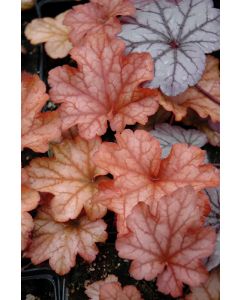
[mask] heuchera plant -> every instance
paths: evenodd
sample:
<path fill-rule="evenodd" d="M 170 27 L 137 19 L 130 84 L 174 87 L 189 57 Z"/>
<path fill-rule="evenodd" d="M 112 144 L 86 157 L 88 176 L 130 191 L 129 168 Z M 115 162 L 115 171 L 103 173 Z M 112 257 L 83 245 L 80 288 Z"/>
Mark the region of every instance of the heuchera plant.
<path fill-rule="evenodd" d="M 207 160 L 206 152 L 201 149 L 210 139 L 210 134 L 219 123 L 219 60 L 211 56 L 204 55 L 218 49 L 219 35 L 219 11 L 214 8 L 211 0 L 184 0 L 180 1 L 154 0 L 91 0 L 90 3 L 76 6 L 53 19 L 49 18 L 34 20 L 28 25 L 25 33 L 32 43 L 46 42 L 45 49 L 51 58 L 63 57 L 68 54 L 77 63 L 77 67 L 62 65 L 49 72 L 48 82 L 50 89 L 47 94 L 45 85 L 37 75 L 22 72 L 22 149 L 29 148 L 36 152 L 48 152 L 48 157 L 36 157 L 22 171 L 22 254 L 36 264 L 49 260 L 50 267 L 60 275 L 66 274 L 75 266 L 77 254 L 89 263 L 94 261 L 98 253 L 97 243 L 107 241 L 107 225 L 103 219 L 108 209 L 115 213 L 117 230 L 116 247 L 119 257 L 132 261 L 128 273 L 135 279 L 155 280 L 159 292 L 186 299 L 203 299 L 205 291 L 210 299 L 219 299 L 219 277 L 215 267 L 219 266 L 219 170 Z M 91 300 L 143 300 L 142 295 L 134 285 L 122 286 L 113 274 L 100 281 L 85 284 L 86 294 Z M 55 111 L 41 112 L 48 99 L 59 105 Z M 167 119 L 156 124 L 148 118 L 167 115 Z M 184 283 L 190 286 L 191 294 L 186 296 L 182 293 Z M 105 134 L 111 130 L 116 133 L 114 139 Z M 199 129 L 183 128 L 183 123 Z M 35 218 L 31 214 L 32 209 L 36 211 Z M 142 130 L 136 129 L 140 124 Z"/>

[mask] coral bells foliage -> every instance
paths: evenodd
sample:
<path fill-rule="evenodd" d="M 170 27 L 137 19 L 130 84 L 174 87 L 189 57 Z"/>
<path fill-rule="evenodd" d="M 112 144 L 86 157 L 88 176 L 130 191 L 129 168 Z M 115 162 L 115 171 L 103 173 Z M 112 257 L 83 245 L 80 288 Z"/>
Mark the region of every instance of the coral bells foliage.
<path fill-rule="evenodd" d="M 24 72 L 22 74 L 21 94 L 22 94 L 21 112 L 22 122 L 21 126 L 22 136 L 21 138 L 22 148 L 26 147 L 31 149 L 37 152 L 45 152 L 48 150 L 49 142 L 52 141 L 59 141 L 61 134 L 60 126 L 61 128 L 61 122 L 57 111 L 52 112 L 48 112 L 42 113 L 41 110 L 49 98 L 48 94 L 46 92 L 46 88 L 44 83 L 40 79 L 38 75 L 34 75 Z"/>
<path fill-rule="evenodd" d="M 126 125 L 131 125 L 136 123 L 145 124 L 149 116 L 157 112 L 159 95 L 158 91 L 140 87 L 139 85 L 144 82 L 153 78 L 153 63 L 149 54 L 145 53 L 136 53 L 125 56 L 123 53 L 125 47 L 123 42 L 118 39 L 112 39 L 104 34 L 95 34 L 88 38 L 83 47 L 74 48 L 70 53 L 72 58 L 78 63 L 78 68 L 69 67 L 69 66 L 58 67 L 50 71 L 49 76 L 49 83 L 51 87 L 50 94 L 52 100 L 57 103 L 62 103 L 60 107 L 60 115 L 62 122 L 62 128 L 65 130 L 77 124 L 81 136 L 87 139 L 91 139 L 97 135 L 103 135 L 107 129 L 107 121 L 109 121 L 111 129 L 118 132 L 123 130 Z"/>
<path fill-rule="evenodd" d="M 46 207 L 38 210 L 38 214 L 34 221 L 33 240 L 29 247 L 25 253 L 25 256 L 30 258 L 35 265 L 49 259 L 49 263 L 52 269 L 60 275 L 63 275 L 69 272 L 76 262 L 76 257 L 78 253 L 82 258 L 88 262 L 94 261 L 98 252 L 95 242 L 104 242 L 107 238 L 107 232 L 105 231 L 107 226 L 103 220 L 91 221 L 85 216 L 80 216 L 75 220 L 64 223 L 56 222 L 49 213 L 48 209 Z"/>
<path fill-rule="evenodd" d="M 204 188 L 218 186 L 219 182 L 219 171 L 210 164 L 205 164 L 205 152 L 197 147 L 184 144 L 177 144 L 173 145 L 170 153 L 167 158 L 161 159 L 162 150 L 158 140 L 145 131 L 137 129 L 134 133 L 130 130 L 125 130 L 120 134 L 116 134 L 117 143 L 112 143 L 106 142 L 102 144 L 94 159 L 98 166 L 105 169 L 114 176 L 114 180 L 99 185 L 100 191 L 95 199 L 96 202 L 107 206 L 108 208 L 121 215 L 121 224 L 124 223 L 124 219 L 130 214 L 134 206 L 140 202 L 145 202 L 151 206 L 164 195 L 168 195 L 178 188 L 191 185 L 197 192 Z M 123 226 L 117 230 L 123 233 Z"/>
<path fill-rule="evenodd" d="M 208 273 L 201 260 L 211 254 L 214 248 L 216 237 L 214 229 L 207 227 L 203 227 L 202 211 L 199 207 L 199 202 L 198 195 L 190 186 L 178 189 L 169 196 L 165 196 L 157 200 L 157 206 L 153 209 L 145 204 L 141 203 L 137 205 L 127 219 L 127 225 L 129 229 L 129 233 L 117 239 L 116 246 L 120 257 L 134 260 L 131 264 L 129 272 L 136 279 L 141 279 L 152 280 L 157 277 L 157 282 L 158 290 L 166 294 L 170 294 L 175 297 L 182 295 L 183 282 L 194 287 L 206 281 L 208 277 Z"/>
<path fill-rule="evenodd" d="M 143 300 L 140 293 L 135 286 L 131 285 L 126 286 L 122 288 L 120 282 L 119 284 L 118 279 L 116 276 L 112 275 L 108 275 L 104 280 L 97 281 L 93 283 L 86 286 L 86 288 L 85 292 L 89 298 L 91 300 Z"/>
<path fill-rule="evenodd" d="M 29 245 L 31 232 L 34 226 L 33 220 L 31 215 L 28 212 L 36 208 L 40 200 L 40 196 L 38 192 L 34 190 L 29 187 L 29 178 L 27 173 L 25 169 L 22 169 L 21 179 L 22 183 L 21 190 L 21 239 L 21 250 L 23 250 Z"/>
<path fill-rule="evenodd" d="M 74 6 L 72 10 L 65 16 L 64 24 L 68 25 L 71 29 L 69 36 L 71 41 L 75 46 L 79 44 L 84 36 L 89 35 L 93 33 L 105 33 L 112 37 L 121 31 L 121 26 L 120 22 L 116 16 L 133 16 L 135 13 L 135 9 L 133 4 L 128 0 L 92 0 L 88 3 L 83 5 Z"/>
<path fill-rule="evenodd" d="M 77 255 L 87 262 L 93 262 L 98 254 L 97 243 L 107 241 L 107 224 L 102 220 L 108 209 L 115 212 L 117 232 L 116 245 L 119 257 L 131 260 L 129 274 L 136 279 L 155 280 L 159 291 L 176 297 L 183 296 L 183 285 L 188 284 L 193 292 L 185 299 L 198 299 L 207 288 L 211 296 L 218 297 L 214 290 L 219 284 L 214 272 L 208 280 L 208 271 L 219 265 L 219 170 L 206 161 L 206 152 L 199 148 L 212 139 L 204 126 L 210 129 L 219 124 L 219 60 L 213 57 L 204 55 L 219 48 L 219 10 L 215 9 L 211 0 L 91 0 L 88 4 L 74 6 L 70 11 L 62 13 L 54 19 L 45 18 L 31 22 L 25 31 L 32 43 L 46 42 L 45 49 L 51 57 L 62 57 L 69 54 L 76 63 L 76 67 L 65 65 L 50 70 L 48 80 L 49 92 L 38 76 L 22 72 L 22 149 L 29 148 L 36 152 L 49 152 L 42 157 L 34 158 L 22 171 L 22 253 L 36 264 L 48 261 L 54 271 L 61 275 L 68 273 L 75 264 Z M 141 300 L 142 296 L 135 286 L 121 286 L 117 278 L 112 275 L 105 279 L 86 286 L 86 293 L 92 300 Z M 167 117 L 199 129 L 183 129 L 180 123 L 174 126 L 158 120 L 167 113 Z M 58 104 L 56 111 L 42 112 L 48 99 Z M 143 130 L 131 130 L 125 128 L 138 122 Z M 151 126 L 157 119 L 159 124 Z M 112 132 L 116 133 L 113 141 Z M 30 214 L 33 209 L 35 217 Z"/>
<path fill-rule="evenodd" d="M 54 196 L 50 203 L 50 210 L 52 215 L 56 221 L 64 222 L 70 219 L 75 219 L 84 208 L 88 217 L 92 220 L 95 220 L 104 216 L 107 210 L 105 207 L 97 203 L 92 203 L 92 200 L 98 189 L 98 182 L 104 179 L 104 177 L 96 178 L 101 175 L 104 175 L 108 172 L 103 169 L 96 167 L 93 161 L 93 157 L 100 147 L 101 139 L 99 138 L 89 141 L 84 140 L 77 136 L 74 140 L 67 139 L 63 140 L 60 144 L 52 145 L 51 150 L 54 156 L 50 158 L 38 158 L 32 161 L 27 169 L 28 174 L 30 178 L 30 186 L 38 191 L 52 193 Z"/>

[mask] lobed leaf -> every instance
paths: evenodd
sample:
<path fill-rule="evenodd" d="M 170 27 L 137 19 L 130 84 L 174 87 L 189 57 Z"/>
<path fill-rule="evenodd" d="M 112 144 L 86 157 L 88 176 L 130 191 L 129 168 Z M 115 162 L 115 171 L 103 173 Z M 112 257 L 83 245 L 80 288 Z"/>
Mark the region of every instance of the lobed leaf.
<path fill-rule="evenodd" d="M 127 43 L 127 52 L 137 52 L 148 51 L 153 57 L 155 64 L 155 75 L 154 79 L 150 84 L 151 87 L 159 87 L 167 96 L 175 96 L 186 90 L 188 86 L 193 86 L 199 81 L 203 73 L 205 66 L 205 53 L 210 53 L 219 49 L 219 10 L 213 7 L 213 0 L 185 0 L 174 4 L 165 0 L 154 0 L 147 4 L 142 6 L 141 3 L 136 15 L 136 19 L 131 19 L 130 24 L 124 24 L 123 29 L 119 36 Z"/>
<path fill-rule="evenodd" d="M 76 218 L 84 208 L 89 219 L 94 220 L 101 218 L 106 214 L 107 209 L 103 205 L 91 202 L 98 189 L 98 184 L 99 180 L 95 177 L 108 173 L 94 164 L 93 159 L 101 144 L 101 139 L 99 138 L 89 141 L 84 140 L 77 136 L 74 140 L 66 139 L 62 141 L 62 143 L 54 145 L 51 148 L 54 157 L 48 158 L 38 158 L 31 161 L 30 165 L 27 169 L 30 179 L 31 187 L 38 191 L 52 193 L 54 196 L 49 205 L 50 212 L 56 221 L 63 222 Z"/>
<path fill-rule="evenodd" d="M 95 197 L 96 203 L 105 205 L 111 210 L 121 215 L 120 223 L 123 224 L 135 205 L 140 202 L 144 202 L 152 206 L 153 203 L 165 195 L 169 195 L 180 187 L 191 185 L 197 192 L 204 188 L 218 186 L 219 182 L 219 171 L 210 164 L 205 164 L 205 151 L 193 146 L 189 146 L 186 144 L 177 144 L 173 145 L 170 155 L 165 159 L 161 159 L 162 151 L 159 141 L 146 132 L 138 129 L 134 133 L 130 130 L 125 130 L 120 134 L 116 134 L 117 143 L 110 143 L 106 142 L 102 144 L 94 159 L 97 165 L 113 175 L 114 180 L 99 185 L 99 192 Z"/>
<path fill-rule="evenodd" d="M 112 37 L 121 31 L 121 25 L 117 17 L 121 15 L 128 16 L 134 15 L 135 11 L 134 7 L 129 0 L 91 0 L 90 3 L 74 6 L 71 11 L 67 13 L 65 17 L 64 24 L 68 25 L 71 29 L 69 37 L 74 46 L 79 45 L 83 37 L 88 36 L 94 33 L 103 33 L 107 34 Z"/>
<path fill-rule="evenodd" d="M 209 227 L 202 227 L 202 212 L 198 205 L 199 201 L 197 193 L 189 186 L 177 190 L 170 195 L 158 199 L 157 207 L 154 210 L 144 203 L 139 203 L 133 210 L 127 219 L 127 225 L 129 229 L 129 233 L 117 239 L 116 246 L 120 257 L 133 260 L 131 264 L 129 272 L 131 276 L 138 280 L 152 280 L 157 277 L 157 282 L 158 290 L 165 294 L 170 294 L 174 297 L 182 296 L 183 283 L 194 287 L 199 285 L 207 280 L 207 271 L 202 263 L 202 259 L 209 256 L 213 251 L 215 245 L 216 235 L 214 230 Z"/>
<path fill-rule="evenodd" d="M 211 272 L 209 278 L 206 283 L 203 284 L 199 287 L 191 288 L 192 293 L 191 294 L 186 296 L 185 299 L 186 300 L 220 300 L 220 278 L 219 269 L 215 269 L 215 270 Z"/>
<path fill-rule="evenodd" d="M 153 73 L 153 65 L 150 55 L 146 53 L 137 53 L 126 56 L 123 55 L 124 47 L 124 43 L 119 40 L 110 38 L 103 34 L 96 34 L 89 37 L 83 47 L 76 47 L 71 52 L 72 58 L 78 62 L 78 69 L 67 66 L 58 67 L 50 71 L 49 76 L 49 83 L 52 88 L 50 91 L 51 98 L 54 102 L 61 103 L 60 112 L 63 130 L 65 130 L 77 124 L 81 136 L 87 139 L 93 138 L 97 135 L 102 135 L 106 132 L 107 126 L 109 120 L 111 129 L 118 132 L 122 131 L 126 125 L 132 125 L 136 123 L 144 124 L 148 121 L 148 116 L 153 114 L 157 111 L 159 94 L 157 90 L 153 90 L 139 87 L 141 83 L 152 79 Z"/>
<path fill-rule="evenodd" d="M 188 110 L 191 109 L 198 113 L 201 118 L 205 118 L 209 116 L 214 122 L 220 122 L 220 83 L 219 60 L 214 57 L 209 55 L 206 60 L 206 67 L 202 77 L 198 83 L 193 87 L 188 88 L 185 92 L 177 96 L 173 97 L 167 97 L 162 95 L 159 99 L 160 104 L 167 110 L 173 112 L 177 121 L 181 121 L 187 114 Z"/>
<path fill-rule="evenodd" d="M 68 38 L 68 36 L 70 29 L 63 24 L 64 17 L 68 11 L 60 14 L 54 18 L 47 17 L 45 18 L 40 18 L 32 20 L 26 27 L 25 32 L 26 37 L 30 40 L 30 42 L 34 45 L 42 43 L 45 43 L 45 48 L 46 52 L 50 57 L 55 59 L 58 58 L 63 58 L 67 56 L 72 47 L 72 45 Z"/>
<path fill-rule="evenodd" d="M 131 285 L 126 286 L 122 288 L 119 282 L 113 282 L 111 283 L 107 283 L 101 286 L 100 289 L 100 293 L 99 300 L 143 300 L 140 293 L 135 286 Z"/>
<path fill-rule="evenodd" d="M 41 110 L 44 105 L 49 97 L 46 93 L 46 88 L 44 83 L 40 79 L 38 75 L 33 75 L 23 71 L 22 76 L 21 91 L 22 95 L 21 114 L 22 119 L 21 134 L 22 134 L 21 138 L 22 148 L 26 147 L 30 148 L 34 151 L 39 152 L 44 152 L 48 151 L 49 142 L 54 141 L 59 141 L 61 134 L 61 129 L 60 131 L 61 124 L 59 116 L 57 111 L 51 112 L 41 113 Z"/>
<path fill-rule="evenodd" d="M 33 240 L 30 246 L 24 254 L 26 257 L 31 258 L 33 264 L 38 264 L 49 259 L 49 263 L 51 267 L 57 274 L 62 275 L 67 274 L 75 264 L 77 254 L 79 254 L 82 258 L 88 262 L 94 261 L 98 252 L 95 242 L 104 242 L 107 238 L 106 225 L 103 220 L 91 221 L 85 216 L 81 216 L 74 220 L 66 223 L 60 223 L 53 220 L 47 209 L 40 208 L 34 222 Z"/>
<path fill-rule="evenodd" d="M 166 123 L 161 123 L 163 124 L 157 124 L 154 129 L 149 132 L 151 134 L 159 140 L 162 150 L 162 157 L 164 158 L 168 156 L 170 152 L 172 147 L 174 144 L 183 143 L 200 147 L 204 146 L 207 142 L 207 138 L 205 134 L 197 130 L 192 129 L 186 130 L 179 126 L 172 126 Z"/>
<path fill-rule="evenodd" d="M 21 250 L 22 250 L 26 249 L 30 242 L 30 235 L 32 231 L 34 225 L 33 222 L 32 217 L 28 212 L 36 208 L 40 200 L 40 196 L 38 192 L 32 189 L 28 186 L 29 182 L 29 179 L 27 173 L 25 169 L 22 169 L 21 179 L 22 183 L 21 190 Z"/>
<path fill-rule="evenodd" d="M 85 293 L 89 298 L 91 300 L 99 300 L 100 288 L 103 285 L 107 283 L 114 282 L 118 282 L 118 278 L 114 275 L 108 275 L 104 280 L 100 280 L 95 282 L 91 284 L 85 284 Z"/>

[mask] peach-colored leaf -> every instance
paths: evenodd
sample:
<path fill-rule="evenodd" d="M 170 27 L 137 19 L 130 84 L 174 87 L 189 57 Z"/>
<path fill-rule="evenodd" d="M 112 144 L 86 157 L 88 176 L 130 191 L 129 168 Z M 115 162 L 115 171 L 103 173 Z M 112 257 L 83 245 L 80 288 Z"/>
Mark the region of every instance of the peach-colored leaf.
<path fill-rule="evenodd" d="M 91 284 L 85 284 L 85 289 L 86 287 L 85 293 L 89 298 L 91 300 L 99 300 L 100 287 L 106 283 L 114 282 L 118 282 L 118 278 L 114 275 L 108 275 L 104 280 L 100 280 L 95 282 Z"/>
<path fill-rule="evenodd" d="M 133 260 L 131 264 L 129 272 L 131 276 L 138 280 L 152 280 L 157 277 L 157 282 L 158 290 L 165 294 L 170 294 L 174 297 L 182 296 L 183 283 L 193 286 L 197 286 L 206 281 L 208 277 L 208 273 L 202 262 L 202 259 L 208 257 L 213 251 L 215 244 L 216 236 L 215 232 L 211 227 L 202 227 L 202 212 L 198 204 L 199 201 L 197 193 L 189 186 L 177 190 L 168 196 L 165 196 L 158 200 L 158 205 L 154 212 L 151 208 L 144 203 L 139 203 L 133 210 L 127 219 L 127 225 L 130 231 L 129 233 L 117 239 L 116 246 L 120 257 Z"/>
<path fill-rule="evenodd" d="M 38 264 L 49 259 L 49 264 L 54 271 L 60 275 L 63 275 L 69 272 L 71 268 L 75 265 L 77 253 L 85 260 L 89 262 L 94 261 L 98 252 L 97 246 L 94 244 L 97 242 L 104 242 L 107 238 L 106 225 L 103 220 L 91 221 L 85 216 L 79 217 L 76 219 L 68 222 L 62 223 L 55 222 L 52 218 L 47 209 L 42 208 L 38 210 L 38 214 L 34 220 L 34 226 L 32 242 L 26 252 L 24 253 L 25 257 L 31 258 L 33 264 Z"/>
<path fill-rule="evenodd" d="M 197 191 L 207 187 L 219 186 L 219 171 L 210 164 L 205 164 L 205 152 L 197 147 L 184 144 L 177 144 L 173 145 L 170 155 L 161 161 L 161 148 L 158 140 L 145 131 L 139 130 L 133 132 L 130 130 L 125 130 L 120 134 L 116 134 L 117 143 L 103 143 L 94 158 L 95 162 L 99 167 L 103 168 L 114 176 L 114 180 L 99 185 L 100 192 L 96 196 L 95 201 L 104 205 L 118 214 L 122 214 L 125 219 L 131 212 L 133 207 L 139 202 L 144 202 L 151 205 L 158 199 L 165 195 L 169 194 L 178 188 L 190 185 Z M 123 223 L 123 218 L 120 222 Z"/>
<path fill-rule="evenodd" d="M 69 36 L 71 41 L 74 46 L 78 44 L 85 35 L 89 35 L 93 33 L 105 33 L 112 37 L 121 31 L 121 26 L 117 16 L 131 16 L 135 14 L 135 9 L 133 4 L 128 0 L 92 0 L 88 3 L 83 5 L 74 6 L 72 10 L 65 16 L 64 24 L 68 25 L 71 29 Z"/>
<path fill-rule="evenodd" d="M 99 300 L 143 300 L 140 293 L 135 286 L 131 285 L 126 286 L 122 288 L 120 283 L 118 282 L 113 282 L 111 283 L 106 283 L 100 287 L 100 293 Z"/>
<path fill-rule="evenodd" d="M 185 299 L 186 300 L 220 300 L 220 278 L 219 269 L 217 268 L 211 272 L 208 280 L 203 284 L 199 287 L 191 288 L 192 293 L 191 294 L 186 296 Z"/>
<path fill-rule="evenodd" d="M 62 58 L 67 56 L 72 47 L 72 45 L 68 38 L 68 34 L 70 30 L 67 26 L 63 24 L 64 17 L 68 11 L 60 14 L 54 18 L 50 18 L 50 17 L 35 19 L 30 23 L 26 26 L 25 33 L 26 37 L 29 39 L 32 44 L 37 45 L 35 44 L 45 43 L 45 49 L 47 54 L 52 58 Z"/>
<path fill-rule="evenodd" d="M 161 105 L 167 110 L 173 112 L 177 121 L 183 120 L 181 119 L 186 116 L 188 109 L 192 109 L 198 113 L 200 117 L 205 118 L 209 116 L 213 122 L 219 122 L 220 118 L 220 97 L 219 60 L 211 55 L 207 56 L 206 65 L 205 71 L 201 79 L 196 86 L 191 87 L 187 89 L 184 93 L 174 97 L 161 96 L 159 99 Z"/>
<path fill-rule="evenodd" d="M 57 111 L 51 112 L 41 113 L 42 108 L 48 99 L 50 97 L 46 93 L 46 88 L 44 83 L 40 79 L 38 75 L 34 75 L 24 72 L 22 74 L 22 84 L 21 88 L 22 98 L 21 112 L 22 122 L 21 127 L 22 135 L 21 140 L 23 149 L 25 147 L 30 148 L 34 151 L 39 152 L 44 152 L 48 151 L 48 146 L 50 141 L 59 141 L 61 134 L 61 129 L 60 131 L 61 124 L 59 116 Z"/>
<path fill-rule="evenodd" d="M 27 212 L 36 208 L 40 200 L 40 196 L 38 192 L 28 187 L 29 181 L 29 179 L 27 173 L 25 169 L 22 169 L 21 179 L 22 183 L 21 190 L 21 250 L 23 250 L 27 247 L 30 242 L 30 235 L 33 228 L 33 221 L 31 215 Z"/>
<path fill-rule="evenodd" d="M 98 135 L 102 135 L 106 132 L 108 120 L 113 131 L 122 131 L 127 124 L 131 125 L 137 122 L 143 124 L 147 122 L 149 116 L 155 113 L 159 105 L 158 103 L 159 91 L 138 87 L 142 83 L 153 78 L 153 64 L 150 55 L 145 53 L 137 53 L 124 56 L 124 43 L 120 40 L 116 39 L 112 39 L 105 35 L 97 34 L 88 38 L 85 46 L 80 48 L 76 47 L 71 52 L 72 58 L 78 62 L 78 69 L 68 66 L 58 67 L 50 71 L 49 76 L 49 83 L 52 88 L 50 91 L 51 98 L 54 102 L 61 103 L 60 110 L 64 131 L 78 123 L 79 134 L 86 139 L 90 139 Z"/>
<path fill-rule="evenodd" d="M 54 197 L 49 204 L 49 208 L 55 220 L 61 222 L 76 218 L 82 210 L 84 208 L 89 218 L 93 220 L 103 217 L 107 211 L 106 207 L 96 203 L 92 204 L 92 199 L 97 191 L 99 179 L 95 177 L 106 174 L 106 171 L 96 166 L 93 161 L 93 157 L 100 147 L 101 141 L 99 137 L 93 140 L 89 141 L 84 140 L 77 136 L 74 140 L 66 139 L 59 144 L 53 145 L 51 148 L 54 157 L 48 158 L 38 158 L 31 161 L 30 165 L 27 169 L 30 179 L 31 187 L 38 191 L 52 193 Z"/>

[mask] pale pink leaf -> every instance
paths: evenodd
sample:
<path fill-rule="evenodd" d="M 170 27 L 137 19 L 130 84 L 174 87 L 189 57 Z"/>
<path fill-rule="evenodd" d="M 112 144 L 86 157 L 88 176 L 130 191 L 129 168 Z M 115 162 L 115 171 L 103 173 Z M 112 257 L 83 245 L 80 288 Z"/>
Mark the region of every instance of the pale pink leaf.
<path fill-rule="evenodd" d="M 71 41 L 74 46 L 79 45 L 84 36 L 89 35 L 95 33 L 105 33 L 112 37 L 121 31 L 121 26 L 117 16 L 124 15 L 122 16 L 134 15 L 135 11 L 134 7 L 129 0 L 91 0 L 90 2 L 82 5 L 74 6 L 70 12 L 65 16 L 64 24 L 68 25 L 71 29 L 69 36 Z"/>
<path fill-rule="evenodd" d="M 127 56 L 123 55 L 124 47 L 124 43 L 118 39 L 113 39 L 103 34 L 96 34 L 89 37 L 83 47 L 76 47 L 71 52 L 72 58 L 78 62 L 78 69 L 67 66 L 58 67 L 50 71 L 49 76 L 49 83 L 52 88 L 50 91 L 51 98 L 54 102 L 61 103 L 60 111 L 63 127 L 63 131 L 77 124 L 81 136 L 87 139 L 93 138 L 97 135 L 101 136 L 106 132 L 107 126 L 107 121 L 109 121 L 112 130 L 118 132 L 123 130 L 126 125 L 132 125 L 136 123 L 145 124 L 149 116 L 153 114 L 157 111 L 159 94 L 157 90 L 153 90 L 140 87 L 140 84 L 153 78 L 153 64 L 150 55 L 146 53 L 139 53 L 131 54 Z"/>
<path fill-rule="evenodd" d="M 186 300 L 220 300 L 220 278 L 219 269 L 215 269 L 215 270 L 211 272 L 208 280 L 203 284 L 199 287 L 191 288 L 192 293 L 191 294 L 186 296 L 185 299 Z"/>
<path fill-rule="evenodd" d="M 127 225 L 129 229 L 129 233 L 117 239 L 116 246 L 120 257 L 127 259 L 133 260 L 129 271 L 131 276 L 138 280 L 152 280 L 157 277 L 157 282 L 158 290 L 165 294 L 170 294 L 174 297 L 181 296 L 182 294 L 183 283 L 193 286 L 197 286 L 207 280 L 207 271 L 202 263 L 202 259 L 208 257 L 213 251 L 215 244 L 216 236 L 215 232 L 211 227 L 202 227 L 202 212 L 199 206 L 198 194 L 190 187 L 186 187 L 177 190 L 169 196 L 165 196 L 158 200 L 158 206 L 153 213 L 150 207 L 143 203 L 137 205 L 127 219 Z"/>
<path fill-rule="evenodd" d="M 165 195 L 170 194 L 178 188 L 191 185 L 197 192 L 206 187 L 213 187 L 219 185 L 219 171 L 210 164 L 205 164 L 205 152 L 197 147 L 184 144 L 177 144 L 173 145 L 170 155 L 165 159 L 161 159 L 161 148 L 158 140 L 145 131 L 137 129 L 134 133 L 130 130 L 125 130 L 120 134 L 116 134 L 117 143 L 103 143 L 94 158 L 97 165 L 113 175 L 114 180 L 99 185 L 99 192 L 95 197 L 96 203 L 101 203 L 118 214 L 122 215 L 120 223 L 123 224 L 125 219 L 131 212 L 133 208 L 137 203 L 142 202 L 152 205 L 158 199 Z"/>
<path fill-rule="evenodd" d="M 91 284 L 85 284 L 85 289 L 86 287 L 85 293 L 89 298 L 91 300 L 99 300 L 100 288 L 100 287 L 106 283 L 114 282 L 118 282 L 118 278 L 114 275 L 108 275 L 104 280 L 100 280 L 95 282 Z"/>
<path fill-rule="evenodd" d="M 111 282 L 113 283 L 106 283 L 100 287 L 100 295 L 99 300 L 143 300 L 140 293 L 135 286 L 131 285 L 126 286 L 122 288 L 120 283 L 116 282 Z"/>

